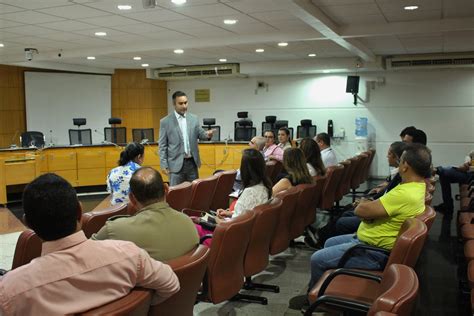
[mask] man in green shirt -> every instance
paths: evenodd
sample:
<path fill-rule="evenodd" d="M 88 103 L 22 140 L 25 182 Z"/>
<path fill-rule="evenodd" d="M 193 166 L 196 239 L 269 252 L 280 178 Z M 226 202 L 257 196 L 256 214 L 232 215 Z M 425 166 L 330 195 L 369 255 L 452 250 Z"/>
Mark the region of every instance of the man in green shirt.
<path fill-rule="evenodd" d="M 148 252 L 154 260 L 166 261 L 183 255 L 193 249 L 200 241 L 194 224 L 188 216 L 173 209 L 164 201 L 165 191 L 161 175 L 154 168 L 143 167 L 135 171 L 130 181 L 130 188 L 129 199 L 132 206 L 139 211 L 133 216 L 124 215 L 110 218 L 99 232 L 93 235 L 92 239 L 101 240 L 110 239 L 131 241 Z"/>
<path fill-rule="evenodd" d="M 426 146 L 419 144 L 411 144 L 402 154 L 398 172 L 403 180 L 400 184 L 377 200 L 372 201 L 364 200 L 356 207 L 355 213 L 362 221 L 356 234 L 350 234 L 333 237 L 327 240 L 323 249 L 316 251 L 311 258 L 311 279 L 309 285 L 309 291 L 326 270 L 337 267 L 338 262 L 346 251 L 353 246 L 361 243 L 383 248 L 388 250 L 392 249 L 401 226 L 406 219 L 415 217 L 424 211 L 425 184 L 424 178 L 431 168 L 431 152 Z M 349 259 L 345 267 L 373 270 L 383 269 L 387 259 L 387 255 L 377 252 L 371 252 L 366 256 L 355 256 Z"/>

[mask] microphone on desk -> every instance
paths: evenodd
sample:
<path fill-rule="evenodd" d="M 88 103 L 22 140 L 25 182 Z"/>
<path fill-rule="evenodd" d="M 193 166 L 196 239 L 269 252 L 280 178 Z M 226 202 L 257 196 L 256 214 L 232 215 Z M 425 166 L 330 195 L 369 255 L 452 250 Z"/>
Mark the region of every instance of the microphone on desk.
<path fill-rule="evenodd" d="M 113 145 L 118 148 L 122 149 L 122 146 L 121 148 L 118 144 L 105 140 L 105 139 L 106 138 L 104 134 L 100 132 L 96 129 L 94 129 L 94 132 L 100 135 L 104 138 L 104 140 L 100 143 L 105 144 Z"/>
<path fill-rule="evenodd" d="M 14 135 L 11 140 L 10 145 L 11 143 L 10 147 L 12 148 L 16 148 L 17 146 L 16 142 L 15 141 L 15 140 L 19 133 L 19 130 L 16 130 Z M 21 136 L 20 138 L 20 143 L 21 141 Z"/>
<path fill-rule="evenodd" d="M 149 139 L 145 138 L 141 140 L 140 143 L 140 144 L 144 145 L 149 143 Z"/>
<path fill-rule="evenodd" d="M 53 139 L 53 130 L 51 130 L 53 129 L 49 130 L 50 136 L 50 144 L 49 142 L 48 147 L 50 147 L 54 146 Z"/>

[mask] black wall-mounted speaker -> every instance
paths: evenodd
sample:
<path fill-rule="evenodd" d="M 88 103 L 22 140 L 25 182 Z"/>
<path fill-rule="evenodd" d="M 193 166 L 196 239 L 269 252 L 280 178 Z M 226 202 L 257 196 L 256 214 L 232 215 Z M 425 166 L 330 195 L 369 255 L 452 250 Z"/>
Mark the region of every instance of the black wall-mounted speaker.
<path fill-rule="evenodd" d="M 346 93 L 348 93 L 357 94 L 359 91 L 359 86 L 360 76 L 348 76 L 347 79 L 346 89 Z"/>

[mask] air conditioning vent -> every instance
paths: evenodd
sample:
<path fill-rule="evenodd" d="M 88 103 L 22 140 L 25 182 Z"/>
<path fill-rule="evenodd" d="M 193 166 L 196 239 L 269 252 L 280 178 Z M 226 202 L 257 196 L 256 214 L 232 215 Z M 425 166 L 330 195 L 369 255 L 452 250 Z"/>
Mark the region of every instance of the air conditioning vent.
<path fill-rule="evenodd" d="M 439 55 L 425 55 L 403 56 L 398 56 L 390 57 L 386 59 L 386 69 L 396 69 L 419 68 L 449 68 L 470 67 L 474 67 L 474 54 L 444 54 Z"/>
<path fill-rule="evenodd" d="M 147 69 L 147 78 L 152 79 L 175 80 L 191 79 L 204 78 L 213 78 L 217 77 L 221 78 L 241 76 L 240 71 L 240 65 L 237 63 L 233 63 L 229 64 L 200 65 L 187 66 L 171 67 L 155 69 Z"/>

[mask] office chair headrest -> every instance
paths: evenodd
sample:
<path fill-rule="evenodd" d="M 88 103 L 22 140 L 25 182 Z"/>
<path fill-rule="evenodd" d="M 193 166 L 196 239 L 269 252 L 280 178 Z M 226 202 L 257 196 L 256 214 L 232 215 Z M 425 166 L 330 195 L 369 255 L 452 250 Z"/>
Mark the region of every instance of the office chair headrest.
<path fill-rule="evenodd" d="M 86 118 L 73 118 L 73 125 L 78 126 L 86 125 Z"/>
<path fill-rule="evenodd" d="M 312 120 L 310 119 L 305 119 L 300 121 L 301 126 L 311 126 L 312 124 Z"/>
<path fill-rule="evenodd" d="M 121 124 L 122 122 L 121 118 L 115 118 L 111 117 L 113 118 L 109 118 L 109 124 L 113 125 L 114 124 Z"/>
<path fill-rule="evenodd" d="M 248 118 L 248 112 L 237 112 L 237 117 L 240 118 Z"/>
<path fill-rule="evenodd" d="M 276 116 L 266 116 L 265 119 L 266 123 L 274 124 L 276 121 Z"/>
<path fill-rule="evenodd" d="M 216 123 L 216 119 L 214 118 L 203 118 L 203 125 L 214 125 Z"/>

